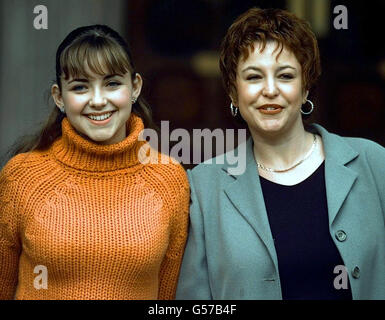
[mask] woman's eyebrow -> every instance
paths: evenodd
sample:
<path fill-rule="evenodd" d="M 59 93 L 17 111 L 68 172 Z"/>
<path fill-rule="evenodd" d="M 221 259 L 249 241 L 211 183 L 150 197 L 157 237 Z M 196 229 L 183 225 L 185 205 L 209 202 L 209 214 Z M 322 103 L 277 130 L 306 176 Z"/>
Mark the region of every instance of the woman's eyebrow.
<path fill-rule="evenodd" d="M 242 73 L 250 70 L 257 71 L 261 72 L 262 70 L 259 68 L 255 66 L 249 66 L 241 71 Z M 289 68 L 295 70 L 297 69 L 289 65 L 284 65 L 279 67 L 278 66 L 277 71 L 280 71 L 284 69 Z"/>
<path fill-rule="evenodd" d="M 250 66 L 246 68 L 241 71 L 242 73 L 250 70 L 257 71 L 261 71 L 261 69 L 257 67 L 253 66 Z"/>
<path fill-rule="evenodd" d="M 295 67 L 288 65 L 282 65 L 284 66 L 280 66 L 278 69 L 278 71 L 288 68 L 292 69 L 296 71 L 297 69 Z"/>

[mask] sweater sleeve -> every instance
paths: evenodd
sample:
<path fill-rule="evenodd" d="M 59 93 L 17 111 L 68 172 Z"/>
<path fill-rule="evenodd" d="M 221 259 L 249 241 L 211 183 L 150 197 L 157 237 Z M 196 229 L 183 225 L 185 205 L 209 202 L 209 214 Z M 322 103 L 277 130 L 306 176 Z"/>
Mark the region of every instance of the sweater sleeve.
<path fill-rule="evenodd" d="M 175 299 L 175 295 L 177 283 L 187 237 L 188 227 L 189 197 L 189 188 L 187 176 L 182 166 L 177 165 L 173 175 L 176 179 L 172 183 L 170 196 L 173 197 L 173 215 L 171 220 L 169 245 L 164 259 L 161 265 L 159 277 L 159 285 L 158 300 L 166 300 Z"/>
<path fill-rule="evenodd" d="M 18 208 L 17 194 L 18 194 L 15 170 L 18 165 L 18 161 L 13 157 L 0 172 L 0 298 L 1 300 L 14 298 L 16 288 L 18 279 L 18 267 L 20 251 L 21 248 L 19 235 Z"/>

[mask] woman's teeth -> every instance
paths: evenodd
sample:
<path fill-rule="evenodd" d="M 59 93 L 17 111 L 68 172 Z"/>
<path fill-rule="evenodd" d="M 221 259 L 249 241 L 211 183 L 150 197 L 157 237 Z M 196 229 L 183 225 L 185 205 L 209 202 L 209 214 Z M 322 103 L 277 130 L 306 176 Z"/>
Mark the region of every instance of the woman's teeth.
<path fill-rule="evenodd" d="M 112 112 L 99 116 L 89 115 L 86 116 L 92 120 L 100 121 L 110 118 L 112 116 Z"/>

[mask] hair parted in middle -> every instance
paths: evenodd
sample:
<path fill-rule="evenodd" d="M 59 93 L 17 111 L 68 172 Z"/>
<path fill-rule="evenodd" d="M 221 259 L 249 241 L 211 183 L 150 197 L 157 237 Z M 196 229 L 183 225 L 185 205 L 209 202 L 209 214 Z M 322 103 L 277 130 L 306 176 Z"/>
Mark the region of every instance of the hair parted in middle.
<path fill-rule="evenodd" d="M 280 49 L 277 59 L 285 46 L 292 51 L 301 65 L 302 69 L 303 89 L 308 90 L 314 85 L 321 73 L 321 67 L 319 50 L 317 40 L 308 22 L 287 11 L 280 9 L 269 9 L 251 8 L 237 18 L 229 28 L 221 44 L 220 53 L 220 67 L 223 83 L 227 94 L 234 98 L 237 98 L 236 85 L 235 87 L 237 68 L 240 59 L 246 60 L 250 54 L 250 50 L 254 50 L 254 42 L 262 42 L 261 52 L 265 47 L 267 41 L 276 41 L 278 45 L 277 50 Z"/>
<path fill-rule="evenodd" d="M 136 73 L 130 50 L 128 44 L 118 32 L 105 25 L 91 25 L 78 28 L 69 33 L 59 46 L 56 53 L 56 81 L 61 91 L 61 77 L 67 80 L 70 77 L 86 76 L 85 71 L 86 66 L 93 72 L 102 76 L 106 71 L 112 74 L 121 74 L 130 73 L 133 81 L 135 79 Z M 153 128 L 154 126 L 151 114 L 151 110 L 147 103 L 140 95 L 137 102 L 133 107 L 133 112 L 142 118 L 145 127 Z"/>
<path fill-rule="evenodd" d="M 93 72 L 102 76 L 105 72 L 112 74 L 122 74 L 129 72 L 133 81 L 135 79 L 136 73 L 131 54 L 128 44 L 120 34 L 107 25 L 93 25 L 80 27 L 70 32 L 60 44 L 56 53 L 56 82 L 61 92 L 62 89 L 62 79 L 67 79 L 71 77 L 86 76 L 85 68 L 87 67 Z M 61 129 L 61 124 L 63 119 L 66 115 L 60 112 L 56 105 L 52 110 L 46 121 L 41 128 L 34 134 L 21 137 L 9 150 L 6 156 L 10 158 L 19 153 L 47 149 L 62 134 Z M 157 126 L 153 123 L 151 108 L 141 94 L 133 105 L 132 112 L 138 115 L 143 121 L 145 128 L 151 128 L 157 130 Z"/>

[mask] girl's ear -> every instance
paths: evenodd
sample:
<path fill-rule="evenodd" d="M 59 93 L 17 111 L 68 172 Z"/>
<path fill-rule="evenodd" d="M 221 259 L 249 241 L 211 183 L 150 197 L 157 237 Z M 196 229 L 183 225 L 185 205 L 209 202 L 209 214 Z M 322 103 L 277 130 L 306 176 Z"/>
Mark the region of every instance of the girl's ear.
<path fill-rule="evenodd" d="M 303 99 L 302 104 L 305 104 L 309 93 L 309 90 L 306 90 L 303 96 Z"/>
<path fill-rule="evenodd" d="M 141 92 L 142 87 L 143 83 L 142 77 L 141 77 L 139 73 L 136 73 L 132 83 L 133 87 L 133 97 L 138 98 Z"/>
<path fill-rule="evenodd" d="M 53 84 L 51 88 L 51 94 L 56 105 L 59 109 L 63 107 L 64 105 L 64 104 L 61 93 L 59 86 L 57 84 Z"/>

